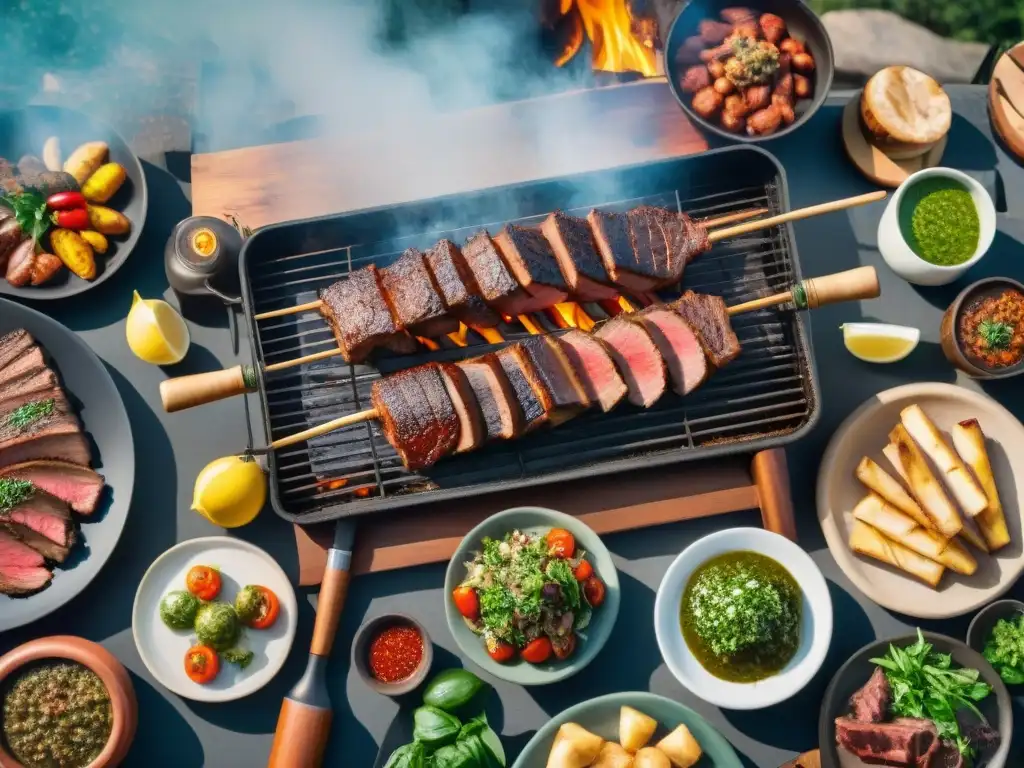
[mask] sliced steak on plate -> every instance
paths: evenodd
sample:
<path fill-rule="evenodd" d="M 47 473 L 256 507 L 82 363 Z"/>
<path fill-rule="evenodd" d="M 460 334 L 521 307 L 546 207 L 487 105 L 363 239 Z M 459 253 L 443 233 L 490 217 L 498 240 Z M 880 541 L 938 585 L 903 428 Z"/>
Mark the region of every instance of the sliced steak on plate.
<path fill-rule="evenodd" d="M 0 338 L 0 369 L 5 368 L 27 350 L 35 344 L 33 337 L 28 332 L 23 329 L 19 329 L 6 334 Z"/>
<path fill-rule="evenodd" d="M 0 468 L 0 478 L 7 477 L 29 481 L 37 487 L 68 504 L 74 511 L 84 515 L 89 515 L 95 512 L 106 483 L 102 475 L 88 467 L 62 461 L 38 460 Z"/>
<path fill-rule="evenodd" d="M 928 754 L 938 740 L 936 727 L 931 721 L 923 719 L 903 718 L 887 723 L 871 723 L 858 721 L 847 716 L 835 719 L 836 741 L 838 746 L 852 753 L 866 762 L 889 764 L 900 766 L 918 766 L 918 760 Z"/>
<path fill-rule="evenodd" d="M 856 720 L 863 722 L 882 722 L 888 719 L 890 706 L 892 701 L 892 692 L 885 673 L 881 667 L 877 667 L 866 684 L 851 697 L 850 703 L 852 712 L 851 716 Z"/>
<path fill-rule="evenodd" d="M 90 461 L 90 452 L 88 442 L 79 427 L 78 420 L 72 415 L 55 409 L 52 413 L 25 427 L 16 427 L 9 424 L 0 425 L 0 468 L 37 459 L 55 459 L 88 466 Z"/>
<path fill-rule="evenodd" d="M 11 595 L 23 595 L 35 592 L 48 585 L 53 575 L 44 565 L 44 559 L 42 555 L 19 540 L 8 531 L 0 530 L 0 593 Z"/>

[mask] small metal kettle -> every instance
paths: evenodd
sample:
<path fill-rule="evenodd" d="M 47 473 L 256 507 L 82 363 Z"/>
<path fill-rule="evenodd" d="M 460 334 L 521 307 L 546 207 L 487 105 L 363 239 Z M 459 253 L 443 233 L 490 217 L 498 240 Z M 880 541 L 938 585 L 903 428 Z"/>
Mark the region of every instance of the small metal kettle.
<path fill-rule="evenodd" d="M 209 216 L 194 216 L 179 222 L 175 227 L 165 246 L 164 259 L 166 276 L 172 288 L 180 294 L 198 296 L 216 296 L 229 305 L 241 304 L 238 260 L 242 245 L 242 236 L 232 225 L 218 218 Z"/>

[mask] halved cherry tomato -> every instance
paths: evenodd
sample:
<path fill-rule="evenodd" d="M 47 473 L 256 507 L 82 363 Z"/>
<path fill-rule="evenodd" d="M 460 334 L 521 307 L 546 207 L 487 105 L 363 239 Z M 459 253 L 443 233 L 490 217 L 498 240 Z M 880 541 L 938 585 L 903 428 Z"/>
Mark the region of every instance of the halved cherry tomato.
<path fill-rule="evenodd" d="M 533 640 L 524 647 L 520 652 L 520 656 L 529 663 L 536 664 L 542 663 L 550 658 L 553 650 L 551 641 L 544 635 Z"/>
<path fill-rule="evenodd" d="M 558 528 L 554 528 L 547 534 L 546 541 L 548 546 L 549 554 L 555 557 L 566 558 L 571 558 L 575 551 L 575 541 L 573 535 L 567 530 Z"/>
<path fill-rule="evenodd" d="M 601 580 L 595 576 L 591 576 L 583 582 L 583 588 L 585 596 L 589 604 L 595 608 L 600 606 L 603 602 L 605 598 L 606 590 L 605 586 Z"/>
<path fill-rule="evenodd" d="M 66 191 L 53 194 L 47 198 L 46 203 L 51 210 L 69 210 L 77 208 L 85 209 L 87 204 L 85 197 L 81 192 L 73 191 Z"/>
<path fill-rule="evenodd" d="M 573 654 L 576 646 L 576 638 L 575 634 L 570 634 L 561 644 L 553 644 L 553 651 L 556 658 L 560 660 L 566 659 Z"/>
<path fill-rule="evenodd" d="M 190 569 L 186 577 L 186 584 L 188 591 L 202 600 L 209 601 L 214 600 L 220 592 L 222 583 L 220 574 L 215 568 L 203 565 L 197 565 Z"/>
<path fill-rule="evenodd" d="M 185 656 L 185 670 L 188 677 L 194 682 L 201 684 L 211 683 L 218 675 L 220 668 L 220 662 L 217 653 L 210 647 L 198 645 L 189 649 Z"/>
<path fill-rule="evenodd" d="M 90 228 L 90 222 L 87 210 L 84 208 L 74 208 L 72 209 L 55 211 L 51 216 L 52 222 L 59 228 L 77 231 L 85 230 Z"/>
<path fill-rule="evenodd" d="M 515 648 L 510 644 L 492 637 L 488 636 L 485 641 L 485 645 L 489 656 L 495 661 L 499 663 L 504 663 L 509 661 L 515 656 Z"/>
<path fill-rule="evenodd" d="M 260 592 L 260 600 L 258 610 L 256 614 L 247 624 L 254 629 L 266 629 L 272 626 L 276 621 L 280 612 L 280 607 L 279 600 L 273 591 L 263 586 L 254 586 Z"/>
<path fill-rule="evenodd" d="M 587 560 L 582 560 L 573 572 L 576 580 L 581 582 L 585 581 L 595 573 L 592 566 Z"/>
<path fill-rule="evenodd" d="M 457 609 L 462 616 L 468 619 L 475 621 L 480 618 L 480 607 L 479 598 L 474 588 L 467 586 L 460 586 L 453 590 L 453 600 Z"/>

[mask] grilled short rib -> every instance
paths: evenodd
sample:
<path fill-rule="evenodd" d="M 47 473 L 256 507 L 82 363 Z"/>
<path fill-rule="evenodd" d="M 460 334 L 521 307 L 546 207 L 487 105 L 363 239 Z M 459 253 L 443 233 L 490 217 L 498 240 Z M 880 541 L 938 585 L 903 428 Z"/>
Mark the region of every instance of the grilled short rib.
<path fill-rule="evenodd" d="M 927 767 L 930 761 L 929 751 L 934 753 L 939 741 L 935 725 L 930 720 L 907 718 L 902 718 L 889 722 L 878 723 L 857 721 L 850 717 L 840 717 L 835 720 L 836 744 L 867 762 L 899 766 L 918 766 L 920 760 L 927 755 L 928 762 L 921 764 Z"/>
<path fill-rule="evenodd" d="M 521 344 L 513 344 L 495 353 L 510 384 L 523 416 L 523 431 L 529 432 L 547 423 L 554 410 L 552 394 Z"/>
<path fill-rule="evenodd" d="M 0 529 L 0 593 L 11 595 L 26 595 L 37 591 L 48 585 L 52 578 L 52 573 L 44 566 L 45 562 L 42 555 L 18 539 L 10 532 Z"/>
<path fill-rule="evenodd" d="M 578 375 L 590 400 L 600 404 L 603 411 L 607 412 L 616 406 L 627 393 L 627 387 L 617 369 L 605 344 L 593 335 L 574 329 L 561 336 L 559 340 L 571 365 Z"/>
<path fill-rule="evenodd" d="M 851 711 L 853 719 L 863 722 L 882 722 L 888 719 L 892 698 L 892 692 L 885 673 L 881 667 L 877 667 L 866 684 L 853 694 L 850 700 Z"/>
<path fill-rule="evenodd" d="M 553 336 L 539 336 L 524 340 L 521 344 L 524 351 L 538 372 L 542 382 L 551 394 L 553 410 L 550 415 L 553 424 L 560 424 L 590 407 L 590 399 L 559 340 Z"/>
<path fill-rule="evenodd" d="M 604 324 L 594 335 L 606 344 L 617 367 L 628 387 L 628 400 L 635 405 L 649 407 L 663 395 L 666 387 L 665 363 L 648 331 L 641 325 L 619 316 Z"/>
<path fill-rule="evenodd" d="M 452 451 L 458 442 L 459 432 L 459 420 L 436 365 L 428 364 L 401 371 L 375 381 L 372 386 L 371 399 L 385 436 L 398 453 L 404 464 L 413 470 L 429 466 Z"/>
<path fill-rule="evenodd" d="M 89 515 L 95 512 L 105 484 L 104 477 L 88 467 L 61 461 L 32 461 L 5 467 L 0 470 L 0 478 L 7 477 L 32 482 L 35 486 L 70 505 L 73 510 L 81 514 Z"/>
<path fill-rule="evenodd" d="M 619 292 L 612 284 L 594 244 L 594 236 L 586 220 L 571 216 L 556 210 L 548 216 L 540 226 L 540 230 L 551 246 L 567 285 L 574 298 L 581 301 L 596 301 L 615 298 Z"/>
<path fill-rule="evenodd" d="M 382 286 L 387 300 L 397 321 L 415 335 L 427 337 L 440 336 L 457 330 L 458 322 L 454 317 L 447 314 L 445 305 L 428 270 L 422 252 L 410 247 L 395 262 L 380 271 Z"/>
<path fill-rule="evenodd" d="M 446 306 L 456 319 L 468 325 L 483 328 L 494 327 L 502 321 L 499 315 L 484 302 L 472 272 L 456 245 L 449 240 L 441 240 L 425 253 L 425 259 Z"/>
<path fill-rule="evenodd" d="M 473 276 L 482 298 L 503 314 L 514 316 L 523 312 L 523 307 L 529 306 L 533 298 L 515 279 L 496 248 L 488 232 L 480 231 L 471 237 L 462 248 L 461 252 Z"/>
<path fill-rule="evenodd" d="M 568 294 L 568 286 L 549 243 L 540 230 L 508 224 L 493 239 L 505 263 L 520 285 L 530 294 L 531 298 L 519 307 L 519 313 L 532 312 L 550 307 L 565 300 Z"/>
<path fill-rule="evenodd" d="M 457 363 L 458 367 L 466 374 L 484 418 L 488 439 L 512 439 L 522 434 L 524 430 L 524 416 L 518 404 L 516 396 L 496 355 L 490 353 L 479 357 Z"/>
<path fill-rule="evenodd" d="M 686 291 L 680 299 L 669 305 L 681 315 L 698 334 L 708 359 L 717 369 L 725 366 L 739 355 L 741 351 L 740 343 L 731 325 L 724 300 L 720 297 Z"/>
<path fill-rule="evenodd" d="M 454 363 L 439 363 L 439 370 L 447 391 L 459 420 L 459 438 L 455 448 L 456 453 L 471 451 L 481 446 L 487 438 L 487 432 L 482 413 L 466 374 Z"/>
<path fill-rule="evenodd" d="M 320 293 L 321 306 L 320 311 L 332 329 L 344 359 L 352 364 L 362 362 L 373 348 L 384 345 L 391 347 L 398 343 L 401 347 L 404 327 L 393 317 L 382 287 L 380 272 L 372 265 L 351 272 L 347 280 L 337 281 Z M 416 349 L 415 341 L 404 335 L 413 344 L 406 351 L 411 352 Z"/>
<path fill-rule="evenodd" d="M 709 367 L 697 334 L 679 314 L 663 306 L 654 306 L 630 318 L 642 324 L 650 334 L 666 364 L 675 392 L 681 395 L 689 394 L 704 382 L 709 372 Z"/>

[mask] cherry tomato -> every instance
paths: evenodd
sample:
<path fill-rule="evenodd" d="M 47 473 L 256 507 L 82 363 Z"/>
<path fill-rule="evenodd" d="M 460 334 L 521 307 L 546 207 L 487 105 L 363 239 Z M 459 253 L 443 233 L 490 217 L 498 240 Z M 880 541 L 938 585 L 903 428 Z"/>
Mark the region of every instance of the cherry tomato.
<path fill-rule="evenodd" d="M 467 586 L 460 586 L 453 590 L 453 600 L 457 609 L 462 616 L 468 619 L 475 621 L 480 618 L 480 605 L 478 596 L 474 588 Z"/>
<path fill-rule="evenodd" d="M 504 663 L 509 661 L 515 656 L 515 648 L 510 644 L 492 637 L 488 636 L 485 641 L 486 648 L 489 656 L 495 661 L 499 663 Z"/>
<path fill-rule="evenodd" d="M 595 576 L 591 576 L 583 582 L 583 588 L 585 596 L 588 602 L 592 607 L 597 608 L 604 602 L 606 591 L 605 586 L 601 580 Z"/>
<path fill-rule="evenodd" d="M 260 598 L 259 607 L 256 614 L 247 624 L 254 629 L 266 629 L 272 626 L 276 621 L 280 612 L 280 607 L 279 600 L 273 591 L 263 586 L 257 586 L 254 588 L 260 591 Z"/>
<path fill-rule="evenodd" d="M 50 209 L 56 211 L 69 210 L 78 208 L 85 209 L 87 204 L 84 196 L 81 192 L 71 191 L 67 191 L 54 194 L 47 198 L 46 203 Z"/>
<path fill-rule="evenodd" d="M 210 601 L 215 599 L 221 591 L 221 578 L 219 572 L 213 567 L 198 564 L 190 569 L 186 577 L 186 584 L 188 591 L 202 600 Z"/>
<path fill-rule="evenodd" d="M 592 566 L 587 560 L 582 560 L 573 572 L 576 580 L 581 582 L 585 581 L 595 573 Z"/>
<path fill-rule="evenodd" d="M 90 224 L 88 213 L 85 208 L 76 208 L 72 209 L 55 211 L 51 217 L 54 224 L 60 228 L 78 231 L 89 229 L 91 225 Z"/>
<path fill-rule="evenodd" d="M 220 668 L 220 662 L 216 652 L 210 647 L 198 645 L 189 649 L 185 656 L 185 670 L 188 677 L 194 682 L 201 684 L 211 683 L 218 675 Z"/>
<path fill-rule="evenodd" d="M 547 535 L 546 539 L 550 555 L 562 558 L 571 558 L 575 551 L 575 541 L 573 535 L 565 529 L 553 528 Z"/>
<path fill-rule="evenodd" d="M 553 650 L 551 641 L 544 635 L 533 640 L 529 643 L 521 650 L 520 655 L 526 661 L 533 664 L 539 664 L 549 659 Z"/>
<path fill-rule="evenodd" d="M 553 651 L 556 658 L 563 661 L 573 654 L 576 646 L 576 638 L 575 634 L 571 634 L 561 643 L 553 646 Z"/>

